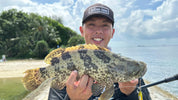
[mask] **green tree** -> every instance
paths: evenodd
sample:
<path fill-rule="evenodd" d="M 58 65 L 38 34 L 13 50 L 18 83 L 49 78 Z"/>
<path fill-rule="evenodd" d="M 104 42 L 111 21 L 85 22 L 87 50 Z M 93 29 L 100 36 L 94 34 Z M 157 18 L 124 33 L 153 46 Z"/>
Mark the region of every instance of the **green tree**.
<path fill-rule="evenodd" d="M 34 53 L 33 52 L 38 42 L 42 40 L 46 41 L 46 42 L 51 50 L 56 48 L 57 45 L 65 47 L 68 46 L 76 45 L 81 43 L 81 41 L 79 41 L 81 37 L 74 31 L 69 28 L 64 26 L 61 19 L 57 17 L 53 19 L 48 17 L 44 16 L 43 17 L 39 15 L 34 13 L 30 13 L 28 14 L 21 11 L 17 11 L 16 9 L 9 9 L 11 10 L 4 11 L 0 13 L 0 54 L 4 54 L 8 57 L 14 57 L 23 58 L 32 57 Z"/>
<path fill-rule="evenodd" d="M 84 38 L 79 35 L 78 35 L 71 37 L 68 41 L 68 45 L 66 46 L 75 46 L 79 44 L 84 44 L 85 43 Z"/>
<path fill-rule="evenodd" d="M 17 10 L 15 9 L 10 9 L 12 10 L 5 11 L 0 14 L 0 27 L 1 31 L 0 33 L 1 37 L 0 38 L 1 44 L 1 48 L 0 48 L 3 53 L 10 56 L 15 55 L 16 55 L 16 51 L 10 51 L 15 49 L 10 48 L 13 47 L 16 45 L 17 41 L 20 37 L 23 33 L 24 34 L 23 30 L 26 30 L 27 26 L 26 28 L 26 23 L 29 23 L 26 20 L 27 14 L 20 11 L 21 12 L 17 12 Z"/>
<path fill-rule="evenodd" d="M 33 53 L 34 56 L 39 58 L 43 58 L 48 54 L 48 50 L 49 50 L 47 42 L 43 40 L 39 41 L 38 41 L 36 46 L 34 50 L 34 55 Z"/>

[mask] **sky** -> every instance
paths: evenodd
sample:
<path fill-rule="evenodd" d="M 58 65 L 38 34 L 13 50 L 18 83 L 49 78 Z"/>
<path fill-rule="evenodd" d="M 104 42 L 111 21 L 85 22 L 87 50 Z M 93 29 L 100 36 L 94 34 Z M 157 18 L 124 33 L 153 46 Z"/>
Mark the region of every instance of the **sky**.
<path fill-rule="evenodd" d="M 31 13 L 29 12 L 37 13 L 43 16 L 47 16 L 49 17 L 56 16 L 60 17 L 63 21 L 64 26 L 69 27 L 75 31 L 80 35 L 79 27 L 81 25 L 83 13 L 86 8 L 91 5 L 95 3 L 101 3 L 108 6 L 113 10 L 114 14 L 115 23 L 114 28 L 115 28 L 115 32 L 114 36 L 109 44 L 110 47 L 125 46 L 132 46 L 143 45 L 147 46 L 154 45 L 178 45 L 178 11 L 175 9 L 178 9 L 178 0 L 0 0 L 0 12 L 13 8 L 26 12 Z"/>

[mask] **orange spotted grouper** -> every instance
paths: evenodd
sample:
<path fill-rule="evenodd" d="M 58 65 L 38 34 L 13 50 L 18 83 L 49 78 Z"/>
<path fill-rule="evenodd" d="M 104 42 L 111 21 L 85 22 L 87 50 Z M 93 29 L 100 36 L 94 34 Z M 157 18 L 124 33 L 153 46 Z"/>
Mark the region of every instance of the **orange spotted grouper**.
<path fill-rule="evenodd" d="M 32 69 L 28 70 L 25 72 L 26 74 L 23 80 L 24 85 L 27 90 L 33 90 L 35 89 L 42 83 L 47 79 L 55 77 L 56 78 L 52 81 L 51 86 L 53 88 L 59 89 L 63 89 L 67 80 L 69 76 L 72 71 L 77 70 L 79 75 L 78 77 L 80 77 L 85 74 L 91 77 L 96 81 L 97 81 L 97 85 L 94 84 L 92 87 L 92 91 L 94 95 L 98 95 L 102 92 L 97 89 L 103 88 L 101 89 L 105 88 L 105 90 L 100 97 L 100 100 L 107 100 L 112 97 L 112 96 L 114 92 L 114 88 L 113 83 L 122 82 L 126 82 L 132 80 L 137 79 L 141 77 L 145 74 L 147 67 L 146 69 L 146 64 L 143 62 L 134 60 L 130 58 L 126 57 L 110 52 L 108 49 L 94 45 L 88 44 L 84 44 L 86 45 L 81 45 L 65 48 L 66 49 L 59 48 L 53 51 L 46 56 L 45 61 L 49 66 L 42 68 Z"/>

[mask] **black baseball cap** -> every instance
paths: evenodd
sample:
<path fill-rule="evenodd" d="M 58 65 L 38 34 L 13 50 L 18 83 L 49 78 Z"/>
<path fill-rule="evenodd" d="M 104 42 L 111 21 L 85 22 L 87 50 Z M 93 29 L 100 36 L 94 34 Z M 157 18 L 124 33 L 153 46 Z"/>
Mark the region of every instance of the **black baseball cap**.
<path fill-rule="evenodd" d="M 95 4 L 90 6 L 85 10 L 83 17 L 82 24 L 84 24 L 87 19 L 92 17 L 93 16 L 102 16 L 108 18 L 112 23 L 113 26 L 114 24 L 114 17 L 112 16 L 114 16 L 113 12 L 110 8 L 105 5 L 98 3 Z"/>

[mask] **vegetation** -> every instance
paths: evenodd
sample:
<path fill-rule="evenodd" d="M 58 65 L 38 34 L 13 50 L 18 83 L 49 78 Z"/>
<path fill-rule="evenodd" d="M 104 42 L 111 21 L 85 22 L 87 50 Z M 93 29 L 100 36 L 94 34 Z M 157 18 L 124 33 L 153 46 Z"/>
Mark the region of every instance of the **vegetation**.
<path fill-rule="evenodd" d="M 36 57 L 40 58 L 44 58 L 48 53 L 48 48 L 49 50 L 47 42 L 43 40 L 39 41 L 38 41 L 33 53 L 35 54 L 32 54 Z"/>
<path fill-rule="evenodd" d="M 21 100 L 29 93 L 31 93 L 25 89 L 21 81 L 21 78 L 0 78 L 0 100 Z"/>
<path fill-rule="evenodd" d="M 78 44 L 82 44 L 84 43 L 84 39 L 74 31 L 69 28 L 64 26 L 61 19 L 56 17 L 53 19 L 45 16 L 43 17 L 37 14 L 31 13 L 28 14 L 21 11 L 17 11 L 16 9 L 9 9 L 11 10 L 4 11 L 0 13 L 0 55 L 4 54 L 9 57 L 14 58 L 29 58 L 33 57 L 42 58 L 47 54 L 48 54 L 50 50 L 55 49 L 58 45 L 63 47 L 76 45 Z M 40 52 L 41 54 L 38 53 Z"/>
<path fill-rule="evenodd" d="M 66 46 L 75 46 L 75 45 L 83 43 L 84 39 L 84 38 L 79 35 L 78 35 L 71 37 L 68 41 L 67 43 L 69 44 Z"/>

